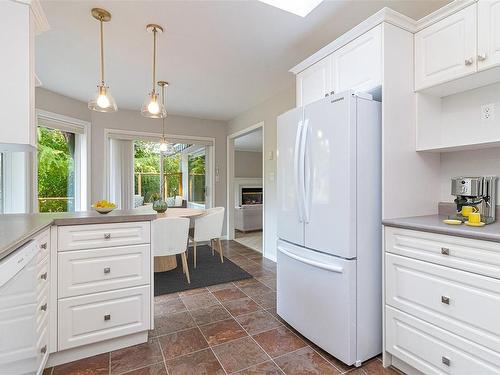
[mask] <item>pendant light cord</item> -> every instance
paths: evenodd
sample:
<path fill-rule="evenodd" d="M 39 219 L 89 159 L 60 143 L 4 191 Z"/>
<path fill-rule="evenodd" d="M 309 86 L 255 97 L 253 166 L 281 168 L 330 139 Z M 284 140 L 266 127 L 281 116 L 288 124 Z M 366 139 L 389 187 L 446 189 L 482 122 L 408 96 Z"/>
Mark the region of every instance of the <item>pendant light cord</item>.
<path fill-rule="evenodd" d="M 101 64 L 101 84 L 104 85 L 104 55 L 103 28 L 103 20 L 101 16 L 100 19 L 100 40 L 101 46 L 100 50 Z"/>
<path fill-rule="evenodd" d="M 162 137 L 165 142 L 165 119 L 166 115 L 162 117 Z M 166 110 L 165 107 L 165 85 L 162 85 L 162 102 L 164 110 Z"/>
<path fill-rule="evenodd" d="M 155 75 L 156 63 L 156 35 L 157 31 L 156 28 L 153 28 L 153 66 L 152 85 L 152 92 L 154 95 L 155 91 L 155 87 L 156 79 Z"/>

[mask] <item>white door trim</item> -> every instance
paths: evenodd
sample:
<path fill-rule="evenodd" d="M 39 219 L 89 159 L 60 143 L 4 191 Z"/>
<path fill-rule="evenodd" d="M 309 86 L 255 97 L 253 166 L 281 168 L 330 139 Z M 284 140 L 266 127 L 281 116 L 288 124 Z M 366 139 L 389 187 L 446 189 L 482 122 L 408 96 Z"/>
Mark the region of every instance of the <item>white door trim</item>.
<path fill-rule="evenodd" d="M 263 254 L 265 250 L 264 244 L 265 242 L 265 199 L 266 195 L 265 182 L 265 154 L 264 150 L 265 140 L 265 133 L 264 129 L 265 125 L 264 120 L 227 136 L 227 185 L 226 189 L 227 193 L 227 200 L 226 204 L 227 208 L 227 237 L 230 241 L 234 239 L 234 182 L 235 178 L 234 173 L 234 139 L 261 128 L 262 130 L 262 147 L 263 151 L 262 164 L 262 176 L 263 198 L 263 231 L 262 236 L 263 246 Z"/>

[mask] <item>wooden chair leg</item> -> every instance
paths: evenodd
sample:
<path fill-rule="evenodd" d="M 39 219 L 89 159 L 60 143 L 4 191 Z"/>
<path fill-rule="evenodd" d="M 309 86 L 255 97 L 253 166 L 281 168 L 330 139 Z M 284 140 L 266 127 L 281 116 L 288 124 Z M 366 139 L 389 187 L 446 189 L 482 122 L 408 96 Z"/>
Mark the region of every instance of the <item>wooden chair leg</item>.
<path fill-rule="evenodd" d="M 187 260 L 187 251 L 182 253 L 181 252 L 181 257 L 183 265 L 187 279 L 189 285 L 190 283 L 190 277 Z"/>
<path fill-rule="evenodd" d="M 212 253 L 212 256 L 214 256 L 214 251 L 215 241 L 216 240 L 212 239 L 210 241 Z"/>
<path fill-rule="evenodd" d="M 193 241 L 193 252 L 194 264 L 194 268 L 196 268 L 197 258 L 197 245 L 196 241 Z"/>
<path fill-rule="evenodd" d="M 218 249 L 220 254 L 221 262 L 222 263 L 224 262 L 223 251 L 223 249 L 219 238 L 217 239 L 216 240 L 218 245 Z"/>

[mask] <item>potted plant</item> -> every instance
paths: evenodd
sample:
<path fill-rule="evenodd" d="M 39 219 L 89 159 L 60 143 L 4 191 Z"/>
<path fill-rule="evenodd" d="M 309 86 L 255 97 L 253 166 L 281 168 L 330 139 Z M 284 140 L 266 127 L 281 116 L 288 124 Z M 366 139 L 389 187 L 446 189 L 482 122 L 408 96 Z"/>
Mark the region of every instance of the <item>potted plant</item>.
<path fill-rule="evenodd" d="M 167 209 L 167 203 L 163 200 L 161 198 L 160 194 L 156 193 L 153 193 L 151 196 L 152 201 L 153 199 L 153 209 L 158 213 L 164 213 Z"/>

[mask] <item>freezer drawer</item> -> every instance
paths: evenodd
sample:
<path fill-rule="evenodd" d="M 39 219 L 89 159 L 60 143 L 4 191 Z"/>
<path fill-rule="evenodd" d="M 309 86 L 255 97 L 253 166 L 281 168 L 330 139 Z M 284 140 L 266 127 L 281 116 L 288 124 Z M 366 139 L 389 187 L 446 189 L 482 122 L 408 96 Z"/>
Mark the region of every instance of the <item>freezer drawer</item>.
<path fill-rule="evenodd" d="M 356 260 L 345 260 L 279 241 L 278 246 L 277 279 L 277 311 L 280 316 L 299 332 L 320 347 L 342 361 L 350 365 L 356 362 Z"/>

